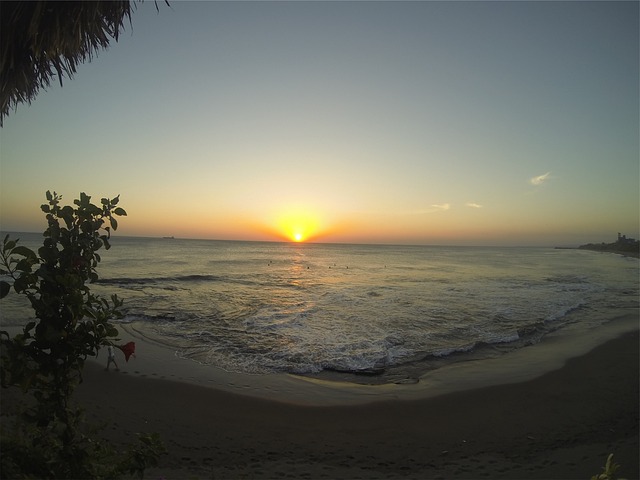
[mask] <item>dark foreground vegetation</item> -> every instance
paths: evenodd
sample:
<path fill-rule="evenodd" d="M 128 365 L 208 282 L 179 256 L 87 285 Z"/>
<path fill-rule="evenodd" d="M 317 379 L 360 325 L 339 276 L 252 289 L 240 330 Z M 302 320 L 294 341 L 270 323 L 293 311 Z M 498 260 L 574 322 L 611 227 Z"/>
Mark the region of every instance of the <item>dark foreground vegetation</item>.
<path fill-rule="evenodd" d="M 121 317 L 122 301 L 113 295 L 110 302 L 92 293 L 89 285 L 98 279 L 96 268 L 101 259 L 98 250 L 110 248 L 109 236 L 119 226 L 116 217 L 126 215 L 125 210 L 118 206 L 118 197 L 111 199 L 103 198 L 100 205 L 91 204 L 91 197 L 82 193 L 72 206 L 62 206 L 58 194 L 47 192 L 47 203 L 41 207 L 46 216 L 48 226 L 43 235 L 43 245 L 35 252 L 6 236 L 0 246 L 0 272 L 6 280 L 0 281 L 0 299 L 10 294 L 25 296 L 33 309 L 35 320 L 26 324 L 20 333 L 14 336 L 5 331 L 0 331 L 0 378 L 3 391 L 21 391 L 20 408 L 7 412 L 3 395 L 0 443 L 0 478 L 117 478 L 123 475 L 133 475 L 141 478 L 146 466 L 155 465 L 163 447 L 155 435 L 138 435 L 138 443 L 124 450 L 116 450 L 83 421 L 83 412 L 73 401 L 72 394 L 82 379 L 83 367 L 88 356 L 95 356 L 101 347 L 114 344 L 119 333 L 109 320 Z"/>

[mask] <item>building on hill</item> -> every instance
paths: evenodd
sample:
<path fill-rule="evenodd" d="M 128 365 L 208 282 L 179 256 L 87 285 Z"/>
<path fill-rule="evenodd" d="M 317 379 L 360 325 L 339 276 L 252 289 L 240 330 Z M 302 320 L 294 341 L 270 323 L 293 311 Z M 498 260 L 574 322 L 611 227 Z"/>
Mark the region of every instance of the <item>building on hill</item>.
<path fill-rule="evenodd" d="M 628 245 L 636 243 L 636 240 L 632 238 L 628 238 L 624 235 L 619 232 L 618 231 L 618 236 L 617 243 L 623 245 Z"/>

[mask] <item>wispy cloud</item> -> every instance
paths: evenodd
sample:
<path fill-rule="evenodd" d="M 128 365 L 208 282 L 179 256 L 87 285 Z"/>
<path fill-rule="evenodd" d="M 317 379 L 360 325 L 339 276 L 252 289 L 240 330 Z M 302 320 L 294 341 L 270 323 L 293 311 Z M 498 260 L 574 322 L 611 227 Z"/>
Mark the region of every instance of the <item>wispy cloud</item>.
<path fill-rule="evenodd" d="M 478 209 L 483 208 L 483 206 L 479 204 L 471 202 L 469 202 L 465 204 L 467 205 L 465 206 L 472 208 Z"/>
<path fill-rule="evenodd" d="M 448 203 L 441 204 L 435 204 L 419 209 L 415 209 L 403 211 L 396 212 L 395 214 L 408 215 L 418 215 L 433 214 L 435 213 L 449 210 L 452 206 Z"/>
<path fill-rule="evenodd" d="M 451 207 L 452 206 L 448 203 L 443 203 L 445 204 L 433 204 L 432 207 L 438 210 L 442 210 L 445 211 L 450 209 Z"/>
<path fill-rule="evenodd" d="M 532 177 L 529 181 L 532 185 L 537 186 L 541 185 L 547 181 L 550 178 L 551 172 L 547 172 L 547 173 L 538 176 Z"/>

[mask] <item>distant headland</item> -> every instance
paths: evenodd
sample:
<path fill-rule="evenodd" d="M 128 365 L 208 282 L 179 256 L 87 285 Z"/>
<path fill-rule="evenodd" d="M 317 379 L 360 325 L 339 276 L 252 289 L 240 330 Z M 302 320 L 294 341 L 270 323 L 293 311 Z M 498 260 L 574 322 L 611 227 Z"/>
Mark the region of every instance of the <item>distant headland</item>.
<path fill-rule="evenodd" d="M 616 242 L 610 243 L 593 244 L 593 243 L 582 245 L 577 248 L 581 249 L 614 253 L 637 258 L 640 258 L 640 241 L 630 238 L 618 233 L 618 237 Z"/>

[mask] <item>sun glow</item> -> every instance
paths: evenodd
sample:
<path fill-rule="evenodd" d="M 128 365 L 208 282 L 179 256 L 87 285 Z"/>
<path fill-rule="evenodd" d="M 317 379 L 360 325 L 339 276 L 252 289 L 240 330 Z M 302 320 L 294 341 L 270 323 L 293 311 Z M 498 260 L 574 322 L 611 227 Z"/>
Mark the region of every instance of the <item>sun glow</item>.
<path fill-rule="evenodd" d="M 312 224 L 308 221 L 306 222 L 302 222 L 298 220 L 298 221 L 282 226 L 281 229 L 288 240 L 298 243 L 306 241 L 313 236 L 316 230 Z"/>
<path fill-rule="evenodd" d="M 282 238 L 292 242 L 301 243 L 317 238 L 321 229 L 318 215 L 307 208 L 289 208 L 275 217 L 274 222 L 275 229 Z"/>

